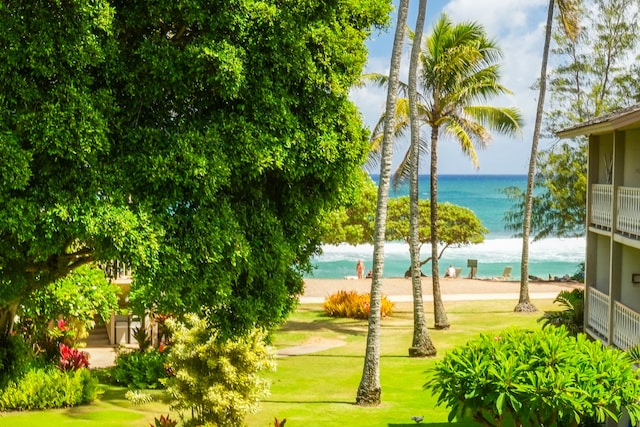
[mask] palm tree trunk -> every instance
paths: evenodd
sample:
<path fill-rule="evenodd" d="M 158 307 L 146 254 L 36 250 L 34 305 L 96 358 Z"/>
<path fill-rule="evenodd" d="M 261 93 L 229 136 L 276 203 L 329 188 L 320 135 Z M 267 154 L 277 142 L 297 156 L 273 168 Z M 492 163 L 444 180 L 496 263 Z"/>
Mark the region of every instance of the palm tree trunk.
<path fill-rule="evenodd" d="M 408 92 L 410 115 L 411 145 L 410 150 L 410 243 L 411 269 L 413 296 L 413 307 L 414 325 L 412 345 L 409 349 L 409 357 L 419 357 L 432 356 L 436 354 L 436 350 L 430 338 L 427 327 L 422 292 L 419 231 L 419 161 L 420 125 L 418 117 L 417 82 L 419 57 L 427 5 L 427 0 L 420 0 L 418 14 L 411 53 L 409 73 Z"/>
<path fill-rule="evenodd" d="M 519 302 L 513 310 L 517 312 L 533 312 L 538 310 L 530 301 L 528 282 L 529 262 L 529 243 L 530 237 L 534 186 L 536 166 L 542 118 L 546 93 L 546 82 L 547 66 L 553 22 L 554 6 L 554 0 L 549 0 L 548 13 L 545 32 L 545 40 L 541 68 L 539 94 L 531 150 L 528 174 L 524 216 L 523 221 L 523 233 L 520 289 Z"/>
<path fill-rule="evenodd" d="M 401 0 L 398 10 L 398 14 L 391 60 L 384 126 L 384 131 L 376 216 L 373 261 L 373 273 L 370 296 L 370 308 L 366 349 L 362 378 L 357 393 L 356 404 L 363 406 L 379 405 L 381 401 L 380 366 L 380 315 L 382 291 L 382 281 L 384 262 L 384 250 L 387 210 L 393 152 L 393 133 L 395 125 L 395 115 L 389 113 L 395 111 L 399 81 L 399 76 L 406 23 L 409 5 L 409 0 Z"/>
<path fill-rule="evenodd" d="M 439 128 L 436 126 L 432 126 L 431 133 L 431 161 L 430 178 L 431 210 L 430 214 L 431 226 L 432 277 L 434 307 L 435 329 L 448 329 L 450 326 L 443 303 L 439 281 L 439 263 L 438 244 L 439 240 L 438 233 L 438 210 L 437 187 L 437 148 Z"/>

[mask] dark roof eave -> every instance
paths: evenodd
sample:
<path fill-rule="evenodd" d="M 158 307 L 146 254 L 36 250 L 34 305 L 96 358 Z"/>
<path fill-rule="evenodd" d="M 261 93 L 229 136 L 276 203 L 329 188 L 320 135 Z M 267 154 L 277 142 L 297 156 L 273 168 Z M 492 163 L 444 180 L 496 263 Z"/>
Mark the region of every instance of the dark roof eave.
<path fill-rule="evenodd" d="M 617 130 L 629 127 L 640 127 L 640 103 L 634 105 L 618 111 L 601 116 L 585 122 L 573 127 L 562 130 L 556 132 L 556 135 L 561 138 L 570 138 L 578 136 L 596 134 L 611 133 Z"/>

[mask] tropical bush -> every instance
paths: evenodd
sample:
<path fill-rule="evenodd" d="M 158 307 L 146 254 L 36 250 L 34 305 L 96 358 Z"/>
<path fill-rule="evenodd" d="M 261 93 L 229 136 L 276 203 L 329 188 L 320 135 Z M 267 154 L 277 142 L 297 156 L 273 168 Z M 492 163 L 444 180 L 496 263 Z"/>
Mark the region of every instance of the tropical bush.
<path fill-rule="evenodd" d="M 167 352 L 161 352 L 155 349 L 151 349 L 147 351 L 122 351 L 117 354 L 115 361 L 115 365 L 112 369 L 112 377 L 115 383 L 133 389 L 153 389 L 163 387 L 161 380 L 167 377 L 167 371 L 165 365 L 167 357 Z"/>
<path fill-rule="evenodd" d="M 185 421 L 185 426 L 213 425 L 219 427 L 234 427 L 243 426 L 245 414 L 256 411 L 259 399 L 268 394 L 269 383 L 259 375 L 264 371 L 275 369 L 275 361 L 273 352 L 265 343 L 266 334 L 260 330 L 253 330 L 246 336 L 232 340 L 223 338 L 218 331 L 205 320 L 199 318 L 195 315 L 187 315 L 183 323 L 172 319 L 167 321 L 173 337 L 173 344 L 166 363 L 174 374 L 165 381 L 172 404 L 171 409 L 192 414 L 192 419 Z"/>
<path fill-rule="evenodd" d="M 55 361 L 59 355 L 59 345 L 64 344 L 70 347 L 74 347 L 77 340 L 86 336 L 94 326 L 96 315 L 104 320 L 108 319 L 110 313 L 118 309 L 118 300 L 119 288 L 109 283 L 105 278 L 104 272 L 96 266 L 85 265 L 73 271 L 68 275 L 56 281 L 43 289 L 39 289 L 24 299 L 19 309 L 19 319 L 16 327 L 20 334 L 24 335 L 37 354 L 42 354 L 48 361 Z"/>
<path fill-rule="evenodd" d="M 359 319 L 368 319 L 370 310 L 370 293 L 359 293 L 356 291 L 348 291 L 342 290 L 327 297 L 323 305 L 323 308 L 326 314 L 331 317 L 337 317 Z M 385 296 L 382 296 L 381 311 L 381 316 L 384 317 L 392 314 L 393 307 L 393 303 L 388 300 Z"/>
<path fill-rule="evenodd" d="M 83 352 L 76 348 L 72 348 L 64 344 L 60 344 L 59 348 L 60 354 L 59 364 L 58 367 L 63 371 L 76 371 L 82 368 L 89 368 L 89 363 L 88 359 L 89 355 L 87 352 Z"/>
<path fill-rule="evenodd" d="M 640 382 L 630 357 L 625 352 L 603 346 L 600 341 L 590 341 L 584 333 L 572 337 L 564 326 L 533 331 L 509 329 L 495 336 L 483 335 L 448 353 L 443 360 L 436 362 L 433 375 L 424 387 L 438 394 L 438 405 L 445 405 L 450 408 L 449 419 L 470 417 L 485 426 L 576 426 L 585 421 L 592 420 L 602 424 L 608 416 L 617 421 L 623 410 L 627 410 L 634 426 L 640 415 Z"/>
<path fill-rule="evenodd" d="M 566 327 L 568 331 L 575 335 L 584 331 L 584 289 L 573 289 L 572 291 L 562 290 L 553 302 L 562 305 L 563 310 L 555 311 L 546 311 L 538 321 L 543 323 L 543 328 L 550 326 L 562 326 Z"/>
<path fill-rule="evenodd" d="M 65 371 L 50 366 L 43 368 L 34 368 L 27 371 L 25 375 L 8 383 L 5 387 L 0 390 L 0 411 L 19 410 L 34 410 L 74 406 L 91 402 L 97 398 L 98 392 L 98 384 L 88 369 L 82 368 L 77 370 Z"/>
<path fill-rule="evenodd" d="M 0 334 L 0 389 L 5 387 L 9 381 L 19 378 L 25 371 L 29 363 L 33 358 L 33 354 L 29 346 L 21 336 L 12 334 L 6 335 Z"/>

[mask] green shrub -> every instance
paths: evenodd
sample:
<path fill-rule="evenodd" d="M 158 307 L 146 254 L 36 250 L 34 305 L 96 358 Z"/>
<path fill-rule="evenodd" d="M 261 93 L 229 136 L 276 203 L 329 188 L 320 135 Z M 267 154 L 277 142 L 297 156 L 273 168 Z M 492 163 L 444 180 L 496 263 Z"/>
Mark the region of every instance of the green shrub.
<path fill-rule="evenodd" d="M 142 351 L 120 352 L 116 357 L 115 362 L 115 366 L 112 371 L 112 377 L 116 384 L 128 387 L 132 389 L 155 389 L 163 386 L 160 380 L 167 377 L 165 365 L 167 356 L 167 352 L 161 352 L 155 349 L 147 351 Z"/>
<path fill-rule="evenodd" d="M 10 381 L 20 377 L 24 372 L 28 364 L 33 358 L 33 353 L 28 345 L 20 335 L 4 335 L 0 334 L 0 389 L 4 388 Z"/>
<path fill-rule="evenodd" d="M 470 416 L 484 426 L 578 426 L 582 422 L 592 420 L 602 423 L 608 416 L 617 421 L 623 409 L 627 410 L 634 426 L 640 415 L 640 380 L 627 353 L 603 346 L 600 341 L 590 341 L 583 333 L 572 337 L 563 326 L 533 331 L 509 329 L 496 336 L 483 335 L 448 353 L 443 360 L 436 362 L 433 376 L 425 386 L 438 394 L 438 405 L 445 405 L 450 408 L 449 421 L 457 417 Z"/>
<path fill-rule="evenodd" d="M 173 346 L 166 362 L 175 375 L 166 380 L 167 391 L 172 401 L 172 409 L 191 414 L 193 418 L 185 423 L 186 426 L 197 425 L 213 425 L 219 427 L 243 427 L 245 414 L 257 410 L 258 400 L 267 394 L 269 386 L 268 382 L 259 376 L 262 371 L 275 368 L 274 356 L 271 350 L 265 343 L 265 333 L 256 329 L 244 337 L 233 340 L 222 339 L 216 329 L 211 327 L 207 322 L 194 315 L 187 315 L 184 324 L 173 320 L 166 321 L 173 335 Z"/>
<path fill-rule="evenodd" d="M 554 311 L 546 311 L 542 317 L 538 321 L 543 323 L 543 328 L 550 326 L 564 326 L 574 335 L 584 331 L 584 290 L 576 288 L 571 291 L 565 290 L 560 292 L 554 301 L 562 306 L 564 310 Z"/>
<path fill-rule="evenodd" d="M 74 371 L 62 371 L 53 367 L 32 369 L 19 379 L 11 381 L 7 386 L 0 391 L 0 411 L 17 410 L 33 410 L 65 407 L 88 403 L 96 399 L 98 392 L 98 385 L 96 380 L 91 377 L 91 372 L 85 368 Z"/>
<path fill-rule="evenodd" d="M 342 290 L 326 298 L 323 307 L 326 314 L 331 317 L 337 317 L 359 319 L 368 319 L 370 308 L 370 293 L 359 293 L 356 291 L 348 291 Z M 388 300 L 385 296 L 382 296 L 381 309 L 381 316 L 384 317 L 392 314 L 393 307 L 393 303 Z"/>

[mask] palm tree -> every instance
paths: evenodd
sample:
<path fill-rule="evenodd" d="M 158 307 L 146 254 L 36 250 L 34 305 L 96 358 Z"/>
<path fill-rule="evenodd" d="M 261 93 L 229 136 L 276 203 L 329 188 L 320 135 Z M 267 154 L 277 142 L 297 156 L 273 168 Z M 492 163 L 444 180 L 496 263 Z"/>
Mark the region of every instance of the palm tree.
<path fill-rule="evenodd" d="M 395 117 L 389 115 L 385 120 L 382 147 L 382 154 L 376 213 L 373 261 L 373 273 L 370 296 L 370 312 L 369 317 L 366 350 L 362 378 L 357 392 L 356 403 L 360 405 L 378 405 L 381 401 L 380 368 L 380 314 L 382 291 L 382 281 L 384 262 L 384 249 L 388 195 L 390 186 L 391 168 L 393 153 L 393 130 L 395 126 Z M 389 86 L 387 95 L 386 106 L 387 110 L 393 110 L 397 100 L 398 86 L 404 36 L 409 4 L 409 0 L 401 0 L 399 6 L 390 66 Z"/>
<path fill-rule="evenodd" d="M 540 134 L 546 91 L 546 82 L 547 66 L 553 22 L 555 0 L 549 0 L 547 19 L 539 85 L 539 92 L 529 165 L 524 210 L 522 240 L 521 274 L 519 300 L 514 311 L 519 312 L 533 312 L 537 310 L 530 300 L 528 288 L 528 279 L 529 243 L 531 228 L 533 197 L 533 192 Z M 577 12 L 579 0 L 557 0 L 564 31 L 571 40 L 575 40 L 578 33 L 578 16 Z"/>
<path fill-rule="evenodd" d="M 440 134 L 448 136 L 459 143 L 463 152 L 478 167 L 478 161 L 475 147 L 485 148 L 492 137 L 488 129 L 508 135 L 519 135 L 522 119 L 519 110 L 515 108 L 491 106 L 477 103 L 511 91 L 499 84 L 499 66 L 496 62 L 502 55 L 494 40 L 489 39 L 481 25 L 470 22 L 455 25 L 443 14 L 435 25 L 432 35 L 427 40 L 421 56 L 422 74 L 421 78 L 422 92 L 419 96 L 418 114 L 422 123 L 430 127 L 430 151 L 431 231 L 432 267 L 435 328 L 444 330 L 450 326 L 445 312 L 440 290 L 438 264 L 439 255 L 438 248 L 437 148 Z M 402 135 L 409 123 L 408 100 L 399 99 L 393 113 L 396 118 L 395 136 Z M 400 178 L 405 177 L 410 169 L 410 163 L 406 155 L 394 176 Z M 375 127 L 372 142 L 372 152 L 380 143 L 379 126 Z M 387 76 L 373 75 L 368 78 L 380 84 L 386 84 Z M 406 91 L 406 86 L 400 89 Z"/>
<path fill-rule="evenodd" d="M 413 35 L 413 40 L 418 42 L 413 43 L 411 51 L 409 74 L 408 94 L 410 114 L 410 132 L 411 138 L 410 155 L 410 238 L 411 272 L 412 281 L 414 329 L 412 343 L 408 353 L 412 357 L 432 356 L 436 354 L 436 349 L 432 342 L 428 332 L 422 294 L 419 225 L 419 190 L 418 186 L 419 178 L 420 122 L 418 110 L 417 85 L 420 51 L 420 43 L 422 36 L 426 12 L 427 0 L 420 0 L 415 31 Z"/>

